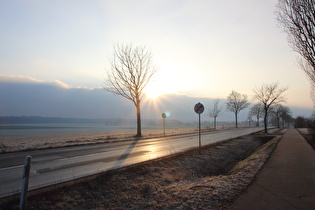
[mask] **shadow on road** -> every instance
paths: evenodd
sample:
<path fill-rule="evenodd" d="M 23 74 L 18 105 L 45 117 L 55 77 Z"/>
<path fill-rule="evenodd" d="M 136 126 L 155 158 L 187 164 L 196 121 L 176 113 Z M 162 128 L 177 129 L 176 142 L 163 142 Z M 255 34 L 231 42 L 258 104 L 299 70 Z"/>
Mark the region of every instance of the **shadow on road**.
<path fill-rule="evenodd" d="M 141 138 L 142 137 L 136 137 L 135 139 L 123 153 L 117 160 L 113 166 L 112 169 L 115 169 L 121 167 L 132 151 L 138 142 Z"/>

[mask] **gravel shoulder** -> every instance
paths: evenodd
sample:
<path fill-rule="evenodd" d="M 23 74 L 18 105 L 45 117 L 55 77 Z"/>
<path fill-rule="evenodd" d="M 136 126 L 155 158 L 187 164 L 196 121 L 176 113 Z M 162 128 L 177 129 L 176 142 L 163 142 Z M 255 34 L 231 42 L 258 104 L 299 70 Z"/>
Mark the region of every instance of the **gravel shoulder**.
<path fill-rule="evenodd" d="M 131 166 L 117 170 L 105 173 L 97 178 L 29 197 L 27 207 L 29 209 L 226 209 L 236 200 L 252 181 L 260 170 L 271 154 L 281 138 L 282 134 L 272 135 L 268 135 L 261 133 L 256 133 L 214 145 L 204 147 L 199 155 L 198 150 L 193 150 L 161 159 Z M 18 209 L 18 202 L 12 202 L 1 207 L 1 209 Z"/>

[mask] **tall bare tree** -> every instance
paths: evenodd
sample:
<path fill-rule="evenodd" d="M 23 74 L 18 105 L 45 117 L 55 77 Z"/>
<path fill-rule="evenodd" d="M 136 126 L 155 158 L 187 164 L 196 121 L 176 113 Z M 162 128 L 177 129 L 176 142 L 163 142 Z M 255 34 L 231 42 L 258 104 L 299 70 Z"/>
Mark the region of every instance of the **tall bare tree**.
<path fill-rule="evenodd" d="M 114 47 L 114 51 L 113 56 L 110 60 L 110 67 L 107 69 L 105 77 L 105 84 L 104 88 L 108 91 L 115 94 L 119 95 L 133 102 L 136 108 L 137 122 L 137 132 L 136 137 L 142 137 L 141 128 L 141 102 L 144 95 L 143 90 L 146 86 L 156 71 L 156 67 L 152 63 L 152 56 L 150 51 L 145 47 L 138 46 L 136 47 L 131 44 L 128 45 L 124 44 L 119 44 Z"/>
<path fill-rule="evenodd" d="M 256 117 L 256 126 L 259 127 L 259 121 L 263 114 L 263 111 L 264 109 L 262 104 L 254 104 L 256 105 L 252 106 L 249 112 L 249 116 L 253 116 Z"/>
<path fill-rule="evenodd" d="M 214 101 L 213 106 L 209 111 L 210 118 L 211 117 L 215 118 L 214 119 L 214 129 L 216 129 L 216 122 L 217 118 L 220 114 L 220 113 L 222 110 L 222 106 L 219 106 L 219 100 L 217 99 L 215 100 Z"/>
<path fill-rule="evenodd" d="M 235 115 L 235 126 L 238 127 L 238 121 L 237 117 L 239 112 L 244 109 L 248 107 L 250 105 L 248 100 L 248 96 L 244 94 L 241 94 L 233 90 L 232 91 L 229 95 L 228 94 L 226 105 L 227 110 L 228 110 L 234 113 Z"/>
<path fill-rule="evenodd" d="M 268 112 L 271 105 L 275 105 L 285 101 L 285 96 L 283 95 L 284 93 L 288 88 L 289 87 L 279 87 L 278 83 L 273 83 L 271 84 L 265 84 L 253 90 L 255 95 L 255 99 L 262 103 L 262 104 L 264 108 L 264 130 L 267 134 L 267 127 L 268 121 L 267 123 L 268 116 Z"/>
<path fill-rule="evenodd" d="M 309 77 L 310 80 L 313 87 L 315 86 L 315 14 L 315 0 L 279 0 L 277 7 L 277 18 L 282 27 L 287 34 L 287 38 L 290 45 L 292 49 L 301 55 L 302 59 L 298 60 L 300 66 Z M 310 90 L 313 97 L 315 89 L 314 88 Z M 314 106 L 315 106 L 315 100 L 312 96 Z"/>

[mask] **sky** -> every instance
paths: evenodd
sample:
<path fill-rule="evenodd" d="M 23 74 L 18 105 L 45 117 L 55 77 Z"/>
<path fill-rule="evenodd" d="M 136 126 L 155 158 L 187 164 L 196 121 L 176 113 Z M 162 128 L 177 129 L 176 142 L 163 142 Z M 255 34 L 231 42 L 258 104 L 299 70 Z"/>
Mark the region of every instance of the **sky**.
<path fill-rule="evenodd" d="M 310 87 L 308 79 L 297 63 L 298 54 L 292 51 L 285 36 L 276 20 L 275 12 L 277 0 L 228 0 L 224 1 L 208 0 L 132 0 L 128 1 L 118 0 L 93 0 L 89 1 L 71 0 L 48 1 L 44 0 L 19 0 L 7 1 L 1 0 L 0 5 L 0 74 L 2 81 L 6 79 L 16 82 L 27 81 L 58 84 L 65 88 L 78 88 L 90 90 L 101 88 L 104 84 L 103 78 L 113 52 L 113 45 L 120 43 L 131 43 L 136 46 L 145 46 L 150 49 L 153 56 L 153 62 L 159 69 L 148 85 L 147 92 L 154 90 L 156 94 L 175 94 L 198 98 L 218 98 L 225 99 L 232 90 L 248 95 L 252 99 L 253 89 L 262 85 L 277 82 L 282 86 L 288 86 L 286 106 L 312 109 L 313 105 L 309 93 Z"/>

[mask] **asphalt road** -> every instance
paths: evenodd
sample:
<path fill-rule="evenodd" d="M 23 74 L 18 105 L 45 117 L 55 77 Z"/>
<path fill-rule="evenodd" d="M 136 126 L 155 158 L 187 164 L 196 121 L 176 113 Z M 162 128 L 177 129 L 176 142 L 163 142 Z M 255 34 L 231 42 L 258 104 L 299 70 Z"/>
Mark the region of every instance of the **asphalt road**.
<path fill-rule="evenodd" d="M 20 193 L 22 184 L 24 158 L 29 154 L 32 158 L 30 176 L 29 189 L 34 189 L 51 185 L 98 173 L 109 170 L 119 168 L 124 166 L 141 162 L 183 151 L 195 147 L 199 147 L 199 142 L 198 135 L 186 135 L 182 136 L 151 139 L 89 145 L 68 147 L 25 152 L 20 152 L 4 154 L 0 154 L 0 198 Z M 201 137 L 201 144 L 205 145 L 214 143 L 245 135 L 261 130 L 263 128 L 240 128 L 238 129 L 225 130 L 208 133 L 203 133 Z"/>

